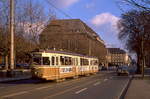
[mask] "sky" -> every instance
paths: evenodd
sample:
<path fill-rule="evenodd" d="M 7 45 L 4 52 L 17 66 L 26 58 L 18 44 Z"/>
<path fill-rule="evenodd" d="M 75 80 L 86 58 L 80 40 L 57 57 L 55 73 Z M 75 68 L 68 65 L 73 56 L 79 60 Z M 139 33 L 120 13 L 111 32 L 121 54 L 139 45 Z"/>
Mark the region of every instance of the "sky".
<path fill-rule="evenodd" d="M 80 19 L 93 29 L 101 38 L 103 40 L 104 40 L 106 46 L 109 47 L 118 47 L 123 48 L 123 46 L 120 41 L 119 41 L 117 37 L 118 34 L 117 23 L 120 18 L 122 12 L 123 13 L 119 8 L 116 0 L 50 0 L 51 3 L 56 7 L 60 9 L 68 15 L 71 17 L 64 16 L 66 15 L 64 14 L 63 14 L 59 11 L 54 8 L 55 12 L 57 17 L 61 19 L 69 19 L 70 17 L 73 19 Z"/>

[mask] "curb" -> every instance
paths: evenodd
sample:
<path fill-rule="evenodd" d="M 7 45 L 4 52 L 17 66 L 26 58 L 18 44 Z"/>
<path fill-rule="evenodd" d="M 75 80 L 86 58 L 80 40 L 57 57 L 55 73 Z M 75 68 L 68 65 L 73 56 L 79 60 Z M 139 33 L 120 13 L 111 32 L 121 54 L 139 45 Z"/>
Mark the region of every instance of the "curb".
<path fill-rule="evenodd" d="M 120 95 L 117 99 L 124 99 L 128 89 L 130 85 L 133 78 L 133 76 L 131 76 L 129 80 L 123 89 Z"/>
<path fill-rule="evenodd" d="M 0 80 L 0 83 L 9 82 L 13 81 L 17 81 L 21 80 L 30 79 L 32 77 L 30 76 L 26 76 L 28 77 L 15 78 L 5 78 L 7 79 Z"/>

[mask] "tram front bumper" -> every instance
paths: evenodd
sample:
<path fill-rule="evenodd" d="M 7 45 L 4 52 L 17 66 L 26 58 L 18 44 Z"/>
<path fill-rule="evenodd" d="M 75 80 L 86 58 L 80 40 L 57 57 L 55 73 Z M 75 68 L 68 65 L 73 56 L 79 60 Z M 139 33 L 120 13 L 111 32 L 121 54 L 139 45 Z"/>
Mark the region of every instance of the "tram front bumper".
<path fill-rule="evenodd" d="M 42 78 L 43 76 L 43 71 L 41 69 L 37 68 L 33 68 L 31 72 L 32 72 L 32 76 L 35 77 Z"/>

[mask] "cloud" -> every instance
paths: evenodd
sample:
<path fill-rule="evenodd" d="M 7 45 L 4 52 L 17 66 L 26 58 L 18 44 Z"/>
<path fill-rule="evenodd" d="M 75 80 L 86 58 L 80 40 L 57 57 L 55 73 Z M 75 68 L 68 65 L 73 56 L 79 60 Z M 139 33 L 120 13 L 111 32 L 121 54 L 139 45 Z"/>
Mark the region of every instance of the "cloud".
<path fill-rule="evenodd" d="M 116 31 L 117 29 L 117 23 L 119 19 L 119 17 L 117 17 L 109 13 L 101 13 L 103 14 L 99 14 L 95 16 L 91 19 L 91 24 L 98 28 L 103 26 L 106 25 L 110 27 L 111 31 Z"/>
<path fill-rule="evenodd" d="M 52 3 L 58 7 L 61 8 L 67 8 L 74 4 L 78 2 L 80 0 L 53 0 L 53 2 Z"/>
<path fill-rule="evenodd" d="M 122 47 L 122 46 L 118 38 L 118 34 L 117 23 L 120 18 L 115 16 L 115 15 L 110 14 L 112 13 L 102 13 L 100 14 L 99 14 L 90 19 L 90 25 L 100 36 L 105 42 L 106 47 Z"/>

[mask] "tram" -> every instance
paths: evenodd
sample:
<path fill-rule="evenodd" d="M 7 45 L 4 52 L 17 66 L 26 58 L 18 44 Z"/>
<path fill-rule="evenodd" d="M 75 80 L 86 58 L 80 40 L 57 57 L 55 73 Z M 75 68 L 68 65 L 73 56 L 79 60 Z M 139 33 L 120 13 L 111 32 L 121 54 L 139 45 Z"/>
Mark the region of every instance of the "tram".
<path fill-rule="evenodd" d="M 31 71 L 32 71 L 32 76 L 36 78 L 39 78 L 47 80 L 55 80 L 62 79 L 70 77 L 77 77 L 81 75 L 85 75 L 94 74 L 98 72 L 98 58 L 94 57 L 84 56 L 85 55 L 70 53 L 61 51 L 43 50 L 44 51 L 33 52 L 33 59 Z"/>

